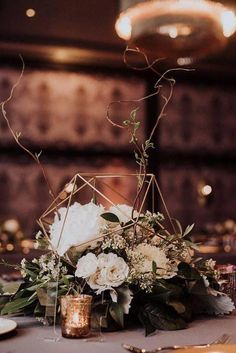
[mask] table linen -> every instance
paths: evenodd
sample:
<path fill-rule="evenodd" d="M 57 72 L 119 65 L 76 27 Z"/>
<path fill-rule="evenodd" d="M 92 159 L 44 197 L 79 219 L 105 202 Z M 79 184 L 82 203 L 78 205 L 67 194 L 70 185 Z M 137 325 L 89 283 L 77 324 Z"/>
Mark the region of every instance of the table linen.
<path fill-rule="evenodd" d="M 158 331 L 153 335 L 149 337 L 145 337 L 143 328 L 136 328 L 117 332 L 103 333 L 104 342 L 94 341 L 87 341 L 83 339 L 70 339 L 62 338 L 60 334 L 60 326 L 55 327 L 60 339 L 57 343 L 50 340 L 54 337 L 53 327 L 44 326 L 32 318 L 24 317 L 12 318 L 18 322 L 17 333 L 12 337 L 0 340 L 0 353 L 123 353 L 128 352 L 122 347 L 122 343 L 127 343 L 148 349 L 152 349 L 158 346 L 170 345 L 175 344 L 179 345 L 188 344 L 198 344 L 212 341 L 223 333 L 227 333 L 231 335 L 231 343 L 236 343 L 236 315 L 232 315 L 227 317 L 217 318 L 209 318 L 199 319 L 189 324 L 188 329 L 177 331 Z"/>

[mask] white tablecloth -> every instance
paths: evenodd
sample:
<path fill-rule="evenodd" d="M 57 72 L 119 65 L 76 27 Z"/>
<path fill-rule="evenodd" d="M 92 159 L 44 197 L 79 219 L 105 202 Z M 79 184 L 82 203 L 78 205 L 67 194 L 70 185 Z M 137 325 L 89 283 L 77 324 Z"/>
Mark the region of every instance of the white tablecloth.
<path fill-rule="evenodd" d="M 56 330 L 60 339 L 56 342 L 52 340 L 55 336 L 52 327 L 47 327 L 43 326 L 31 318 L 14 318 L 18 323 L 17 333 L 14 336 L 0 340 L 0 353 L 123 353 L 127 352 L 120 344 L 126 343 L 150 349 L 160 345 L 178 344 L 198 344 L 212 341 L 224 332 L 232 335 L 231 342 L 236 344 L 236 315 L 219 318 L 206 318 L 197 320 L 189 324 L 187 329 L 179 331 L 159 331 L 155 334 L 149 337 L 145 337 L 144 332 L 141 328 L 117 332 L 103 334 L 105 341 L 101 342 L 97 341 L 93 342 L 82 339 L 67 339 L 60 337 L 60 327 L 57 327 Z"/>

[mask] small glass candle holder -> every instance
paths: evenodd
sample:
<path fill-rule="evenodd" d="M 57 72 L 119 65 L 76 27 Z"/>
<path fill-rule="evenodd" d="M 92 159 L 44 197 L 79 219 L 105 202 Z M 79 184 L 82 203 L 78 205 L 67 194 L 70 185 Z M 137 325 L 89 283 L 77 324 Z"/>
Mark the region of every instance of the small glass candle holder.
<path fill-rule="evenodd" d="M 236 266 L 234 265 L 219 265 L 217 268 L 220 273 L 220 282 L 221 282 L 220 286 L 220 290 L 225 293 L 231 298 L 235 305 L 236 305 Z"/>
<path fill-rule="evenodd" d="M 90 333 L 90 324 L 91 312 L 92 296 L 86 295 L 76 295 L 78 296 L 71 295 L 61 296 L 61 328 L 62 336 L 68 338 L 82 338 L 87 337 Z"/>

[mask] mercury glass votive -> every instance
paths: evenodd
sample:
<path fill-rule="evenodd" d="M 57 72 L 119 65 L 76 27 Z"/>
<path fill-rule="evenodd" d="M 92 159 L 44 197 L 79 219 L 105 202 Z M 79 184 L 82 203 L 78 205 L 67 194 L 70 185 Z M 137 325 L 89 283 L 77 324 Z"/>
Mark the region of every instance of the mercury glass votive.
<path fill-rule="evenodd" d="M 78 296 L 71 295 L 61 296 L 61 328 L 62 336 L 68 338 L 81 338 L 89 336 L 90 330 L 91 307 L 92 301 L 92 296 L 86 295 L 76 295 Z"/>

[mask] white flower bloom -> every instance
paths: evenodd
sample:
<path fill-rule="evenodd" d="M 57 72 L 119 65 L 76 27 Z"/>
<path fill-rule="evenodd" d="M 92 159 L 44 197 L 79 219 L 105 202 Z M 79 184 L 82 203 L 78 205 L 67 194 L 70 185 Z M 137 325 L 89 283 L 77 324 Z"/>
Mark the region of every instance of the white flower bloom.
<path fill-rule="evenodd" d="M 118 217 L 120 222 L 125 223 L 126 223 L 131 220 L 132 212 L 133 208 L 130 206 L 123 204 L 118 204 L 118 205 L 110 207 L 109 212 L 113 213 L 114 214 Z M 133 218 L 134 218 L 138 217 L 138 213 L 139 214 L 135 209 L 133 216 Z"/>
<path fill-rule="evenodd" d="M 87 204 L 82 205 L 76 202 L 70 206 L 68 210 L 64 207 L 60 208 L 55 215 L 54 221 L 50 228 L 51 238 L 51 242 L 54 249 L 56 249 L 59 255 L 62 256 L 73 246 L 78 246 L 86 242 L 92 241 L 96 239 L 99 235 L 100 230 L 103 220 L 100 216 L 104 211 L 104 208 L 95 204 L 91 202 Z"/>
<path fill-rule="evenodd" d="M 215 262 L 212 258 L 207 260 L 206 261 L 205 263 L 207 268 L 208 267 L 210 270 L 214 270 L 216 265 L 216 260 Z"/>
<path fill-rule="evenodd" d="M 104 254 L 106 253 L 100 253 L 102 254 L 98 255 L 98 265 L 100 269 L 101 269 L 114 266 L 117 262 L 117 259 L 121 259 L 124 260 L 122 258 L 117 256 L 116 254 L 112 253 Z"/>
<path fill-rule="evenodd" d="M 183 261 L 189 264 L 189 262 L 190 264 L 194 255 L 194 250 L 189 247 L 185 247 L 187 248 L 184 248 L 180 254 L 179 259 L 180 257 L 180 261 Z"/>
<path fill-rule="evenodd" d="M 105 290 L 120 286 L 125 281 L 127 277 L 129 272 L 129 268 L 123 258 L 119 257 L 115 254 L 111 253 L 107 254 L 102 253 L 97 257 L 98 261 L 98 268 L 95 274 L 94 274 L 88 278 L 87 282 L 92 289 L 97 290 L 97 294 L 98 294 Z"/>
<path fill-rule="evenodd" d="M 23 258 L 21 261 L 21 267 L 24 268 L 26 267 L 26 258 Z"/>
<path fill-rule="evenodd" d="M 164 278 L 168 278 L 173 277 L 176 273 L 171 268 L 170 262 L 165 253 L 163 250 L 157 247 L 147 244 L 144 243 L 140 244 L 133 250 L 137 257 L 138 255 L 142 256 L 143 260 L 139 262 L 134 263 L 134 267 L 137 271 L 141 273 L 145 273 L 152 272 L 153 270 L 153 262 L 155 262 L 157 267 L 156 274 L 161 277 Z"/>
<path fill-rule="evenodd" d="M 202 274 L 200 274 L 203 280 L 205 286 L 207 289 L 210 285 L 209 281 L 208 280 L 206 275 Z"/>
<path fill-rule="evenodd" d="M 98 266 L 98 260 L 96 256 L 92 253 L 88 253 L 88 254 L 84 256 L 79 259 L 77 265 L 77 269 L 75 273 L 76 276 L 79 277 L 86 278 L 94 274 L 95 274 L 96 271 Z"/>

